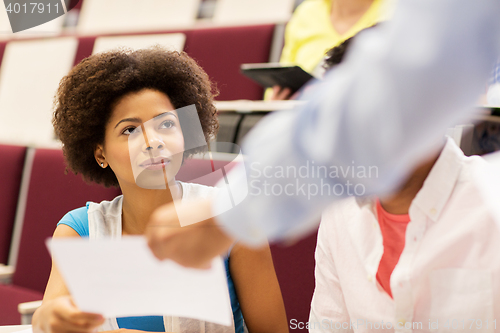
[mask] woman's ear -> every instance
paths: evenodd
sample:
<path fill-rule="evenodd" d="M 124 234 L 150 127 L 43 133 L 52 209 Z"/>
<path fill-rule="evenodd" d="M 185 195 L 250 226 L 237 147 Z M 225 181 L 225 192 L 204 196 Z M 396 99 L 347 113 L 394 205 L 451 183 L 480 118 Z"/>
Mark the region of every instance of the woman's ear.
<path fill-rule="evenodd" d="M 108 164 L 107 164 L 106 160 L 103 146 L 100 144 L 95 148 L 94 155 L 96 160 L 100 167 L 105 168 L 106 168 Z"/>

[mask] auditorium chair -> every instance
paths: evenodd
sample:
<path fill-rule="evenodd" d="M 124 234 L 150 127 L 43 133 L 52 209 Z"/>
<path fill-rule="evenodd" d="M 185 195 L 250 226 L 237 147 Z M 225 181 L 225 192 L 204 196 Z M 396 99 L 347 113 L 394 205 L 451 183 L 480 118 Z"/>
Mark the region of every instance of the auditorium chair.
<path fill-rule="evenodd" d="M 121 193 L 117 188 L 105 188 L 99 185 L 88 184 L 79 176 L 66 171 L 63 155 L 61 149 L 37 149 L 29 148 L 23 173 L 22 187 L 14 229 L 14 233 L 9 260 L 9 265 L 15 267 L 11 285 L 0 285 L 0 325 L 14 325 L 22 323 L 18 312 L 18 303 L 41 300 L 50 272 L 51 260 L 44 241 L 53 234 L 57 223 L 68 211 L 84 206 L 87 201 L 99 202 L 103 200 L 110 200 Z"/>
<path fill-rule="evenodd" d="M 4 145 L 0 144 L 0 232 L 0 264 L 7 264 L 8 256 L 14 224 L 16 209 L 16 205 L 18 200 L 21 183 L 21 179 L 26 152 L 26 147 L 22 146 Z"/>
<path fill-rule="evenodd" d="M 110 33 L 122 33 L 156 31 L 160 31 L 180 27 L 188 27 L 193 25 L 196 21 L 200 0 L 142 0 L 139 2 L 136 0 L 86 0 L 82 3 L 77 28 L 78 34 L 90 35 Z"/>
<path fill-rule="evenodd" d="M 170 50 L 181 51 L 184 49 L 185 40 L 186 38 L 185 34 L 179 33 L 168 33 L 166 34 L 133 35 L 113 36 L 104 36 L 96 38 L 93 49 L 92 54 L 103 52 L 123 47 L 136 50 L 138 49 L 147 48 L 154 45 L 160 45 Z"/>
<path fill-rule="evenodd" d="M 273 23 L 286 23 L 290 18 L 294 8 L 295 0 L 217 0 L 213 20 L 215 23 L 222 24 L 242 24 Z"/>
<path fill-rule="evenodd" d="M 0 142 L 27 145 L 54 145 L 55 141 L 53 129 L 51 122 L 54 95 L 60 81 L 69 71 L 73 64 L 78 44 L 78 39 L 73 37 L 39 39 L 23 41 L 11 41 L 7 43 L 3 56 L 0 71 L 0 117 L 2 121 L 2 131 L 0 131 Z"/>

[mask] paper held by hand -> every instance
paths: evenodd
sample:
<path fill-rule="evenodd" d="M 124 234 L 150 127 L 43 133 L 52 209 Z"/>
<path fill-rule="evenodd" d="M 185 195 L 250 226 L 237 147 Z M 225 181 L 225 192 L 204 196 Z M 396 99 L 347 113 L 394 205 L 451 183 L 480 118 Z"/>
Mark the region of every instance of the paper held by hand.
<path fill-rule="evenodd" d="M 151 315 L 168 315 L 193 318 L 228 326 L 232 325 L 232 313 L 224 265 L 220 257 L 213 260 L 211 270 L 201 270 L 185 268 L 169 260 L 160 261 L 154 257 L 148 247 L 144 237 L 128 236 L 120 239 L 95 240 L 91 242 L 85 238 L 48 239 L 47 244 L 57 265 L 76 304 L 82 311 L 101 314 L 107 317 L 142 316 Z"/>

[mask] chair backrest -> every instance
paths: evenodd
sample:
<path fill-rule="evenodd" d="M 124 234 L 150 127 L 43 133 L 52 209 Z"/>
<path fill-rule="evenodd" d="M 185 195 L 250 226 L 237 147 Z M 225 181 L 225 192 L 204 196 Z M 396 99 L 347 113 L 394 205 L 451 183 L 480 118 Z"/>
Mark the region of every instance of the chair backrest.
<path fill-rule="evenodd" d="M 295 0 L 218 0 L 215 9 L 213 20 L 214 22 L 224 24 L 245 24 L 268 23 L 282 23 L 288 21 L 293 11 Z"/>
<path fill-rule="evenodd" d="M 235 100 L 240 99 L 261 100 L 263 96 L 263 89 L 258 85 L 240 73 L 240 65 L 246 63 L 259 63 L 268 62 L 270 55 L 275 29 L 275 24 L 261 25 L 215 28 L 194 30 L 187 36 L 185 51 L 195 59 L 217 85 L 220 91 L 217 100 Z"/>
<path fill-rule="evenodd" d="M 308 322 L 310 310 L 310 306 L 315 285 L 314 271 L 315 265 L 314 255 L 317 237 L 317 231 L 309 236 L 288 247 L 278 244 L 271 245 L 271 252 L 276 273 L 280 286 L 286 310 L 288 322 L 294 318 L 298 322 Z M 294 332 L 308 333 L 308 329 L 295 329 Z"/>
<path fill-rule="evenodd" d="M 7 264 L 8 257 L 15 218 L 16 208 L 20 190 L 22 173 L 26 154 L 26 147 L 20 146 L 0 145 L 0 233 L 0 263 Z"/>
<path fill-rule="evenodd" d="M 120 47 L 124 47 L 136 50 L 137 49 L 146 48 L 157 44 L 165 47 L 170 50 L 183 51 L 186 38 L 185 34 L 179 33 L 172 33 L 170 34 L 135 35 L 127 36 L 108 36 L 96 38 L 93 50 L 93 54 L 115 49 Z"/>
<path fill-rule="evenodd" d="M 53 145 L 55 141 L 53 129 L 51 122 L 52 115 L 53 99 L 61 78 L 67 74 L 72 67 L 78 43 L 77 38 L 69 37 L 22 41 L 11 41 L 6 46 L 2 61 L 0 75 L 0 116 L 4 128 L 0 132 L 0 142 L 27 145 Z"/>
<path fill-rule="evenodd" d="M 175 33 L 183 33 L 186 37 L 184 51 L 197 61 L 200 66 L 206 71 L 212 81 L 217 84 L 220 94 L 216 100 L 236 100 L 240 99 L 261 100 L 263 96 L 263 89 L 257 84 L 240 73 L 240 65 L 244 63 L 268 63 L 275 38 L 275 31 L 276 25 L 272 24 L 261 25 L 177 30 L 168 31 L 168 34 Z M 79 37 L 79 43 L 74 65 L 92 54 L 96 40 L 95 36 Z M 167 32 L 163 31 L 159 34 L 151 34 L 150 39 L 155 42 L 156 36 L 161 36 Z M 138 34 L 136 38 L 140 39 L 142 35 Z M 159 39 L 156 43 L 161 43 Z"/>
<path fill-rule="evenodd" d="M 105 188 L 98 185 L 85 183 L 80 176 L 71 173 L 65 174 L 66 167 L 61 149 L 34 149 L 30 148 L 26 163 L 30 163 L 31 168 L 26 167 L 23 177 L 23 188 L 27 188 L 20 199 L 14 235 L 12 254 L 8 263 L 14 265 L 16 269 L 13 278 L 13 284 L 34 290 L 43 292 L 45 288 L 50 271 L 50 257 L 45 245 L 45 239 L 52 235 L 57 223 L 68 211 L 84 206 L 87 201 L 99 202 L 103 200 L 110 200 L 121 193 L 117 188 Z"/>
<path fill-rule="evenodd" d="M 200 0 L 142 0 L 139 2 L 136 0 L 85 0 L 82 5 L 78 25 L 78 33 L 87 34 L 116 33 L 147 31 L 159 31 L 174 27 L 180 27 L 191 26 L 195 23 L 198 11 Z"/>

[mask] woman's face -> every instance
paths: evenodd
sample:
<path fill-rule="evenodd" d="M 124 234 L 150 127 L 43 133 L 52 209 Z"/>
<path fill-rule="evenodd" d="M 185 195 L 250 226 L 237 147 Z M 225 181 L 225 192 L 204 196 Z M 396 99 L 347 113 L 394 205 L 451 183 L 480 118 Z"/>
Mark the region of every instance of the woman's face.
<path fill-rule="evenodd" d="M 168 96 L 161 92 L 150 89 L 143 90 L 125 95 L 114 105 L 110 119 L 106 127 L 104 145 L 96 148 L 96 157 L 99 161 L 103 160 L 114 172 L 122 189 L 124 185 L 136 185 L 142 188 L 151 189 L 165 189 L 168 184 L 175 185 L 175 176 L 181 167 L 184 148 L 184 140 L 177 113 Z"/>

